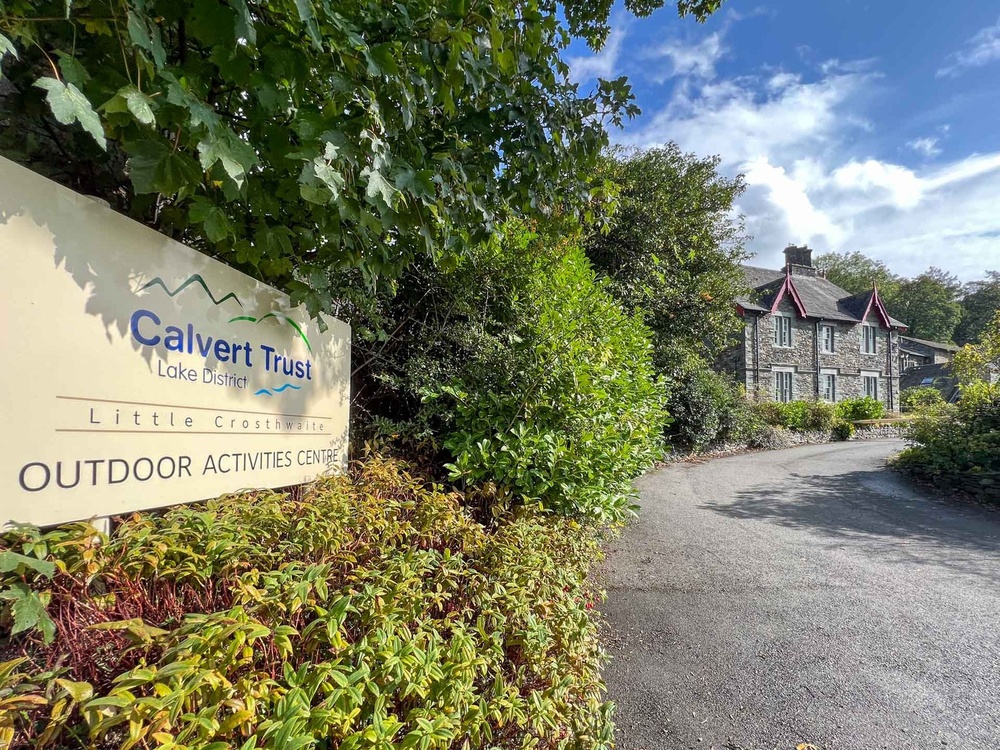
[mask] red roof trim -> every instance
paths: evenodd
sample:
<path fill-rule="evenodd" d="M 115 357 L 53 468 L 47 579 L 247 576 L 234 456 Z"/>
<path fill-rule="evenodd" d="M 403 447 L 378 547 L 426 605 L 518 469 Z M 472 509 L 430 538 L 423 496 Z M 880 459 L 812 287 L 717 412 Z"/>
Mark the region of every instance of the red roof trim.
<path fill-rule="evenodd" d="M 806 309 L 792 281 L 790 269 L 786 266 L 786 273 L 784 281 L 775 298 L 771 308 L 771 313 L 776 313 L 779 305 L 787 292 L 789 293 L 800 317 L 805 319 L 807 316 Z"/>
<path fill-rule="evenodd" d="M 866 319 L 873 306 L 874 306 L 883 325 L 887 328 L 893 328 L 890 317 L 884 304 L 882 301 L 877 289 L 877 285 L 873 283 L 873 290 L 867 306 L 862 318 L 863 323 Z M 903 328 L 905 331 L 905 325 Z"/>

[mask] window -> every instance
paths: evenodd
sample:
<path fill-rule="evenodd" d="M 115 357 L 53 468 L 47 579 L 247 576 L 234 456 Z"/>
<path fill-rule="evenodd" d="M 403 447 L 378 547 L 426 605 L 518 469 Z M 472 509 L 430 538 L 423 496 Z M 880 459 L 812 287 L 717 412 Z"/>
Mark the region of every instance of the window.
<path fill-rule="evenodd" d="M 873 325 L 865 324 L 862 327 L 862 352 L 868 354 L 877 354 L 877 327 Z"/>
<path fill-rule="evenodd" d="M 920 383 L 921 386 L 928 386 L 933 385 L 934 381 L 934 377 L 926 377 L 928 378 L 923 378 Z"/>
<path fill-rule="evenodd" d="M 793 373 L 790 369 L 786 371 L 774 371 L 774 400 L 780 402 L 789 402 L 793 400 L 793 395 L 792 391 L 793 385 Z"/>
<path fill-rule="evenodd" d="M 835 352 L 835 341 L 834 326 L 830 325 L 821 325 L 820 330 L 821 345 L 823 353 L 831 353 Z"/>
<path fill-rule="evenodd" d="M 825 372 L 820 374 L 820 393 L 822 400 L 830 402 L 836 402 L 836 373 L 829 372 Z"/>
<path fill-rule="evenodd" d="M 866 373 L 862 372 L 862 388 L 864 396 L 869 396 L 875 399 L 879 399 L 878 390 L 878 383 L 879 377 L 877 373 Z"/>
<path fill-rule="evenodd" d="M 791 317 L 786 315 L 774 315 L 774 345 L 780 347 L 791 347 L 792 343 L 791 322 Z"/>

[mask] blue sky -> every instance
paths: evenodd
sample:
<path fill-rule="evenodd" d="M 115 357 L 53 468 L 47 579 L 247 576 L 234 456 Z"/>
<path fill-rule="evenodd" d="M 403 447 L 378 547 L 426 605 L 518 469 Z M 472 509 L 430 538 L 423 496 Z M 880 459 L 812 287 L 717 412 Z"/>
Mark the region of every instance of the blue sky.
<path fill-rule="evenodd" d="M 678 17 L 669 6 L 642 20 L 617 7 L 608 44 L 597 54 L 575 42 L 567 56 L 575 78 L 586 91 L 595 79 L 628 75 L 643 114 L 612 135 L 614 142 L 649 147 L 671 140 L 700 155 L 719 154 L 726 174 L 744 173 L 749 186 L 737 209 L 746 217 L 756 264 L 777 267 L 786 243 L 807 243 L 818 251 L 860 251 L 885 261 L 895 272 L 914 276 L 934 264 L 970 281 L 1000 267 L 1000 4 L 993 0 L 966 0 L 953 6 L 936 0 L 765 0 L 730 0 L 704 26 Z"/>

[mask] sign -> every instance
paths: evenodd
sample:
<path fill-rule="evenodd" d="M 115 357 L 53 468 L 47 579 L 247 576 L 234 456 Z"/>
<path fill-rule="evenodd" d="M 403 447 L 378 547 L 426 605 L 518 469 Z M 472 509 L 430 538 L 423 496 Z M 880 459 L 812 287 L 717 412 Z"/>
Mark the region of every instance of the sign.
<path fill-rule="evenodd" d="M 241 489 L 291 485 L 345 467 L 348 434 L 350 329 L 343 321 L 325 317 L 325 332 L 278 291 L 18 165 L 0 157 L 0 488 L 0 523 L 19 522 L 47 525 L 205 499 Z"/>

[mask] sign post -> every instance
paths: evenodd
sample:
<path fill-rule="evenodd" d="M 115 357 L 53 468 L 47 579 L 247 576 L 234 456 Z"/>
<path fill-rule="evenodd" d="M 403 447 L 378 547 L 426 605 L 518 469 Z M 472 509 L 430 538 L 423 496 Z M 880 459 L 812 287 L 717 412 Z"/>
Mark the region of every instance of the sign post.
<path fill-rule="evenodd" d="M 47 525 L 201 500 L 241 489 L 293 485 L 345 467 L 348 436 L 350 329 L 343 321 L 325 317 L 325 331 L 277 290 L 0 157 L 0 392 L 0 524 L 17 522 Z"/>

